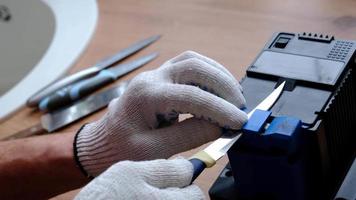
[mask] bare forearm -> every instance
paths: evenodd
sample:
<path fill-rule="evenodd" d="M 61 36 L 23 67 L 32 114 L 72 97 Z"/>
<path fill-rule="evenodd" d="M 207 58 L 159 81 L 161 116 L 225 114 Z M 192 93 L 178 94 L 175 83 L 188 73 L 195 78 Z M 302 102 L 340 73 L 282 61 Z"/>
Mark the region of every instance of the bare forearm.
<path fill-rule="evenodd" d="M 56 134 L 4 142 L 0 143 L 0 199 L 44 199 L 84 185 L 89 180 L 82 175 L 79 169 L 77 168 L 73 158 L 73 145 L 74 133 L 67 133 L 63 134 Z"/>

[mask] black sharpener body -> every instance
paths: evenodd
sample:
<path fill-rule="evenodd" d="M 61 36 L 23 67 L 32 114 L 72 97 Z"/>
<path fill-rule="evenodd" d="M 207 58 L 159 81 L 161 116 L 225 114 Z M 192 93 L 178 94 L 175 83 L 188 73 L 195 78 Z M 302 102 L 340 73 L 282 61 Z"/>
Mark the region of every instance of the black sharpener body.
<path fill-rule="evenodd" d="M 348 40 L 339 40 L 330 35 L 326 35 L 310 33 L 292 33 L 280 32 L 274 34 L 247 70 L 246 74 L 241 83 L 243 87 L 248 109 L 255 108 L 280 82 L 287 81 L 283 92 L 278 100 L 271 109 L 271 113 L 265 121 L 267 125 L 279 118 L 288 117 L 299 120 L 297 138 L 295 133 L 291 132 L 290 138 L 282 141 L 294 141 L 283 143 L 283 148 L 277 148 L 281 137 L 272 137 L 265 133 L 268 128 L 253 134 L 243 134 L 244 138 L 235 143 L 228 153 L 229 163 L 222 172 L 208 193 L 212 199 L 333 199 L 356 156 L 356 74 L 355 70 L 356 64 L 356 42 Z"/>

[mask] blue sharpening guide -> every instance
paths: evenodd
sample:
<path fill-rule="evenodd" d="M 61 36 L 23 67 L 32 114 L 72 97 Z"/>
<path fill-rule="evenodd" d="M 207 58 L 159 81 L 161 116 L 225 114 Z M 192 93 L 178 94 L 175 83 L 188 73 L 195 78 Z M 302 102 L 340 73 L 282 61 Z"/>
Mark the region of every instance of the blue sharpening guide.
<path fill-rule="evenodd" d="M 254 194 L 272 194 L 279 195 L 279 199 L 289 199 L 290 194 L 297 190 L 299 195 L 303 196 L 306 191 L 304 191 L 306 179 L 303 169 L 303 162 L 300 156 L 301 137 L 300 139 L 301 120 L 291 117 L 283 116 L 270 119 L 271 111 L 256 110 L 250 118 L 243 128 L 243 134 L 228 153 L 231 167 L 234 169 L 233 174 L 236 181 L 236 186 L 241 196 L 255 198 Z M 272 122 L 268 123 L 269 120 Z"/>

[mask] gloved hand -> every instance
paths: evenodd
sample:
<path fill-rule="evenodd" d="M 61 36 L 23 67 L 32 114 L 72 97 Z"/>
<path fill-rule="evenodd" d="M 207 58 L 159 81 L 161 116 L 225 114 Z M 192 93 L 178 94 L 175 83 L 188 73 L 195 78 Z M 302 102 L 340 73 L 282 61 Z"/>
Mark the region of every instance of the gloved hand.
<path fill-rule="evenodd" d="M 127 160 L 147 160 L 161 158 L 167 158 L 177 153 L 191 149 L 218 138 L 221 134 L 221 127 L 229 129 L 240 129 L 247 119 L 247 115 L 238 108 L 244 107 L 245 102 L 240 84 L 223 66 L 208 58 L 194 52 L 188 51 L 166 62 L 158 69 L 141 73 L 132 80 L 123 95 L 109 104 L 108 111 L 100 120 L 86 125 L 79 131 L 74 142 L 74 151 L 79 165 L 89 176 L 96 176 L 118 161 Z M 178 123 L 177 118 L 179 113 L 191 113 L 194 117 Z"/>
<path fill-rule="evenodd" d="M 176 159 L 172 160 L 159 160 L 135 162 L 129 161 L 123 161 L 113 165 L 106 171 L 92 181 L 82 189 L 75 199 L 77 200 L 92 199 L 98 200 L 123 199 L 156 199 L 193 200 L 204 199 L 204 196 L 201 190 L 195 185 L 190 185 L 191 180 L 193 173 L 193 166 L 188 160 L 182 159 Z"/>

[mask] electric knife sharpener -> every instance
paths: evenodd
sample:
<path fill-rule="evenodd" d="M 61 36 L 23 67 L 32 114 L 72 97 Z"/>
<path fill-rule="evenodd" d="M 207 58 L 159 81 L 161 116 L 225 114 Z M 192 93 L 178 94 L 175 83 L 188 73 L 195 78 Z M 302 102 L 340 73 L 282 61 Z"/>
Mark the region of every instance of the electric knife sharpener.
<path fill-rule="evenodd" d="M 356 58 L 356 41 L 339 40 L 329 35 L 306 33 L 297 34 L 280 32 L 273 35 L 248 69 L 242 83 L 247 104 L 247 108 L 253 108 L 271 92 L 281 81 L 286 81 L 285 89 L 270 111 L 257 110 L 244 127 L 242 136 L 228 152 L 229 163 L 222 172 L 209 191 L 210 199 L 287 199 L 291 200 L 308 199 L 333 199 L 356 155 L 356 116 L 356 79 L 355 74 Z"/>

